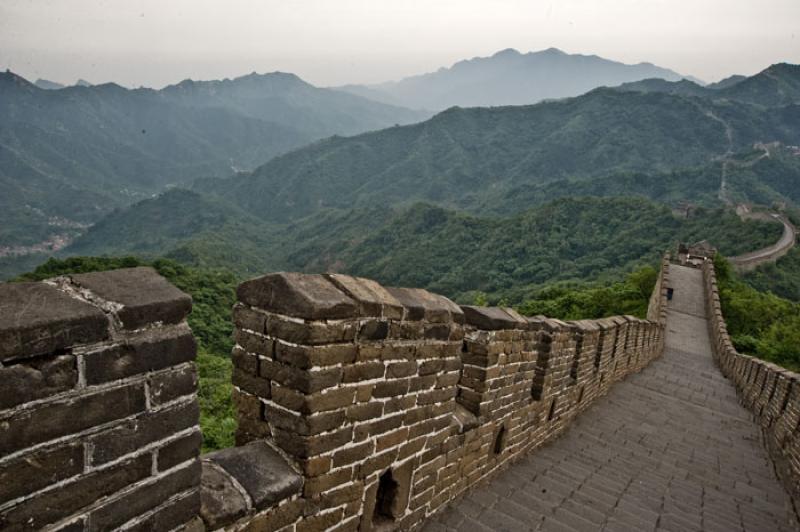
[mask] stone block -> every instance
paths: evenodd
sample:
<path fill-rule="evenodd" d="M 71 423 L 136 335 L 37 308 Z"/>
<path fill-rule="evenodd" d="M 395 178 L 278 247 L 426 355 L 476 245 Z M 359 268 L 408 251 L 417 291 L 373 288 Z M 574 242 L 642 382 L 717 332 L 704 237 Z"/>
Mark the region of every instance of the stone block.
<path fill-rule="evenodd" d="M 387 291 L 399 301 L 405 309 L 405 320 L 426 320 L 432 323 L 444 323 L 453 321 L 460 324 L 464 322 L 463 313 L 457 305 L 445 297 L 417 288 L 408 288 L 386 287 Z"/>
<path fill-rule="evenodd" d="M 40 449 L 0 465 L 0 503 L 6 502 L 21 496 L 33 493 L 50 485 L 81 473 L 84 467 L 84 450 L 82 444 L 75 442 L 45 449 Z"/>
<path fill-rule="evenodd" d="M 101 272 L 71 275 L 73 283 L 106 301 L 123 306 L 114 310 L 125 329 L 136 329 L 151 323 L 161 322 L 166 323 L 179 323 L 191 312 L 191 297 L 175 287 L 150 267 L 137 267 Z"/>
<path fill-rule="evenodd" d="M 149 380 L 151 405 L 157 407 L 176 399 L 196 393 L 198 385 L 198 379 L 195 365 L 193 364 L 172 370 L 155 374 Z"/>
<path fill-rule="evenodd" d="M 264 509 L 301 492 L 303 484 L 303 478 L 295 472 L 277 452 L 263 442 L 253 442 L 245 446 L 226 449 L 205 455 L 204 459 L 218 465 L 232 476 L 245 489 L 252 500 L 255 508 Z"/>
<path fill-rule="evenodd" d="M 188 466 L 165 475 L 150 483 L 140 486 L 121 497 L 103 505 L 89 514 L 89 521 L 88 532 L 99 532 L 117 529 L 128 521 L 157 507 L 162 503 L 175 495 L 193 488 L 200 488 L 201 464 L 196 460 Z"/>
<path fill-rule="evenodd" d="M 39 530 L 79 512 L 83 508 L 102 498 L 150 476 L 152 468 L 152 458 L 149 453 L 128 461 L 115 464 L 111 467 L 82 476 L 57 490 L 39 495 L 0 512 L 0 530 Z"/>
<path fill-rule="evenodd" d="M 524 329 L 528 328 L 527 320 L 520 320 L 516 314 L 512 315 L 503 308 L 497 307 L 463 306 L 461 308 L 464 313 L 465 320 L 467 324 L 483 330 L 520 329 Z"/>
<path fill-rule="evenodd" d="M 0 410 L 11 408 L 15 406 L 70 390 L 78 383 L 78 373 L 76 359 L 73 355 L 51 355 L 27 360 L 23 363 L 14 364 L 6 367 L 0 367 Z"/>
<path fill-rule="evenodd" d="M 175 329 L 155 328 L 125 339 L 121 344 L 88 352 L 84 355 L 85 371 L 87 384 L 97 384 L 122 379 L 134 375 L 162 369 L 196 359 L 196 343 L 187 325 Z"/>
<path fill-rule="evenodd" d="M 401 303 L 381 285 L 373 280 L 340 274 L 327 274 L 326 276 L 338 287 L 358 303 L 361 316 L 375 316 L 398 320 L 403 318 L 404 309 Z"/>
<path fill-rule="evenodd" d="M 76 398 L 64 399 L 42 404 L 35 407 L 19 411 L 0 420 L 0 454 L 8 453 L 56 438 L 76 433 L 95 426 L 143 412 L 146 406 L 144 384 L 139 383 L 94 393 Z"/>
<path fill-rule="evenodd" d="M 158 449 L 157 462 L 159 471 L 164 471 L 172 468 L 184 462 L 198 457 L 199 455 L 202 443 L 202 435 L 199 430 L 165 444 Z"/>
<path fill-rule="evenodd" d="M 219 466 L 213 463 L 204 460 L 202 464 L 201 489 L 201 500 L 200 515 L 208 530 L 215 530 L 233 522 L 244 515 L 249 510 L 249 502 L 235 486 L 230 474 Z"/>
<path fill-rule="evenodd" d="M 359 306 L 353 299 L 346 295 L 324 276 L 315 274 L 290 273 L 282 272 L 267 275 L 246 281 L 239 285 L 237 292 L 238 300 L 249 305 L 280 314 L 311 320 L 351 318 L 359 316 Z"/>
<path fill-rule="evenodd" d="M 167 438 L 172 435 L 199 424 L 199 408 L 196 400 L 160 411 L 144 413 L 112 429 L 100 433 L 90 438 L 91 446 L 91 460 L 93 465 L 99 465 L 115 460 L 140 448 L 150 443 Z"/>
<path fill-rule="evenodd" d="M 72 297 L 50 285 L 42 283 L 0 283 L 0 362 L 8 359 L 46 354 L 71 346 L 97 342 L 108 338 L 108 321 L 104 313 L 96 307 Z"/>

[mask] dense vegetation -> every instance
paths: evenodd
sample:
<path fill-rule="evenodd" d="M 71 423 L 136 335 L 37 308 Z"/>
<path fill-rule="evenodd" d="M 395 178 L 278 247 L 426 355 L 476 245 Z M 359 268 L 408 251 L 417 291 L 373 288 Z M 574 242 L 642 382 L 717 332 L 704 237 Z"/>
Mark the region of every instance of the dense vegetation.
<path fill-rule="evenodd" d="M 771 292 L 761 292 L 740 279 L 725 260 L 719 256 L 715 260 L 715 264 L 724 318 L 733 343 L 740 352 L 757 356 L 794 370 L 800 370 L 800 304 L 783 298 Z"/>
<path fill-rule="evenodd" d="M 651 266 L 646 266 L 627 275 L 625 280 L 605 285 L 597 283 L 558 283 L 545 287 L 531 299 L 526 300 L 516 307 L 518 311 L 527 316 L 543 315 L 564 320 L 595 319 L 617 315 L 631 315 L 646 319 L 649 300 L 660 272 Z"/>
<path fill-rule="evenodd" d="M 480 213 L 488 206 L 503 210 L 506 205 L 496 199 L 516 196 L 516 190 L 567 180 L 577 182 L 633 173 L 641 180 L 633 192 L 656 196 L 650 189 L 660 189 L 662 176 L 695 181 L 703 193 L 711 191 L 709 175 L 670 175 L 687 169 L 708 167 L 723 154 L 752 149 L 753 143 L 778 141 L 790 145 L 800 143 L 800 104 L 800 96 L 790 96 L 787 105 L 774 105 L 767 81 L 754 84 L 764 89 L 764 102 L 747 102 L 719 97 L 723 89 L 710 90 L 715 97 L 688 97 L 678 94 L 597 89 L 578 97 L 526 106 L 483 108 L 451 108 L 422 123 L 368 133 L 354 137 L 329 139 L 273 159 L 250 174 L 198 184 L 199 189 L 221 195 L 254 215 L 276 222 L 298 219 L 330 207 L 389 205 L 423 201 Z M 773 70 L 758 76 L 783 76 L 781 83 L 791 85 L 800 67 L 778 64 Z M 681 191 L 680 184 L 672 182 L 661 196 L 668 200 L 695 200 L 695 190 Z M 512 202 L 509 207 L 524 208 L 524 203 Z M 718 185 L 721 172 L 715 174 Z"/>
<path fill-rule="evenodd" d="M 519 303 L 541 284 L 559 281 L 616 280 L 639 266 L 655 263 L 662 252 L 680 241 L 709 240 L 730 256 L 772 244 L 781 234 L 780 224 L 740 221 L 732 212 L 700 207 L 689 219 L 674 216 L 668 207 L 640 198 L 562 198 L 517 215 L 501 217 L 475 216 L 427 204 L 385 209 L 328 210 L 288 226 L 268 224 L 225 203 L 192 192 L 176 190 L 105 219 L 68 249 L 69 253 L 85 255 L 124 255 L 130 253 L 153 257 L 166 256 L 194 266 L 223 267 L 245 277 L 273 270 L 316 271 L 339 271 L 373 278 L 388 285 L 424 287 L 462 301 L 471 301 L 476 290 Z"/>
<path fill-rule="evenodd" d="M 761 292 L 771 292 L 780 297 L 800 303 L 800 248 L 795 247 L 784 256 L 774 263 L 765 264 L 752 271 L 745 273 L 742 277 L 743 281 Z"/>
<path fill-rule="evenodd" d="M 232 274 L 223 270 L 215 270 L 187 267 L 170 260 L 160 259 L 149 263 L 133 257 L 109 258 L 79 257 L 62 260 L 50 259 L 30 273 L 20 276 L 17 281 L 36 281 L 60 275 L 150 265 L 175 285 L 193 297 L 193 309 L 188 321 L 198 342 L 199 399 L 201 410 L 201 423 L 204 451 L 232 446 L 236 423 L 231 397 L 231 364 L 229 356 L 232 346 L 232 326 L 231 309 L 235 301 L 236 280 Z"/>

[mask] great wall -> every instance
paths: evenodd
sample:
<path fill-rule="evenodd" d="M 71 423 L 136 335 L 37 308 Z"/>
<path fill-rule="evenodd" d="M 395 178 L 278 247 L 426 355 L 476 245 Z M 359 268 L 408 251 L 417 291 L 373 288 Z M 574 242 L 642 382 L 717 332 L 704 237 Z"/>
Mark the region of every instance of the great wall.
<path fill-rule="evenodd" d="M 463 306 L 421 289 L 383 287 L 374 281 L 342 275 L 272 274 L 241 283 L 234 312 L 235 336 L 233 386 L 238 422 L 236 447 L 201 455 L 195 343 L 186 321 L 192 300 L 147 267 L 74 275 L 39 283 L 0 283 L 0 530 L 246 530 L 250 531 L 395 530 L 794 530 L 800 494 L 800 375 L 736 352 L 727 335 L 710 262 L 697 267 L 673 264 L 666 256 L 644 320 L 629 316 L 567 322 L 541 317 L 523 317 L 510 308 Z"/>

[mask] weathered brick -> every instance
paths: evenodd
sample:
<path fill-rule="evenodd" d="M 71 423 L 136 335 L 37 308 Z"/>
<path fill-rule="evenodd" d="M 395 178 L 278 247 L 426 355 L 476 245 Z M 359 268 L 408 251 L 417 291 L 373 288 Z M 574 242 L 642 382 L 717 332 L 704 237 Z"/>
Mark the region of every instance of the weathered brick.
<path fill-rule="evenodd" d="M 183 430 L 195 426 L 199 423 L 199 408 L 196 400 L 155 412 L 147 412 L 112 429 L 91 437 L 91 460 L 93 465 L 103 464 L 135 451 L 149 443 L 163 439 Z"/>
<path fill-rule="evenodd" d="M 164 445 L 159 448 L 157 458 L 158 467 L 159 471 L 164 471 L 176 466 L 179 464 L 199 456 L 200 450 L 202 443 L 202 435 L 198 430 Z"/>
<path fill-rule="evenodd" d="M 340 344 L 313 346 L 293 345 L 277 340 L 275 344 L 275 358 L 279 361 L 301 369 L 309 369 L 316 366 L 326 366 L 351 363 L 356 359 L 357 344 Z"/>
<path fill-rule="evenodd" d="M 292 388 L 306 394 L 314 393 L 339 384 L 342 380 L 343 371 L 340 367 L 317 370 L 301 370 L 289 365 L 263 358 L 260 361 L 259 370 L 261 377 L 277 382 L 284 386 Z"/>
<path fill-rule="evenodd" d="M 81 509 L 105 496 L 112 494 L 127 486 L 150 476 L 152 465 L 152 458 L 148 453 L 129 461 L 116 464 L 111 467 L 85 475 L 57 490 L 34 497 L 0 512 L 0 529 L 17 530 L 38 530 L 76 513 Z"/>
<path fill-rule="evenodd" d="M 126 529 L 126 532 L 145 532 L 165 530 L 173 530 L 197 518 L 201 504 L 199 490 L 196 490 L 181 498 L 170 502 L 164 505 L 146 519 L 131 527 Z"/>
<path fill-rule="evenodd" d="M 12 461 L 0 465 L 0 501 L 9 501 L 21 496 L 33 493 L 52 484 L 76 475 L 82 472 L 84 467 L 84 450 L 82 444 L 74 442 L 69 444 L 63 444 L 54 448 L 42 449 L 23 455 Z"/>
<path fill-rule="evenodd" d="M 84 355 L 85 373 L 87 384 L 96 384 L 113 381 L 134 375 L 165 368 L 194 360 L 196 355 L 196 344 L 191 332 L 187 326 L 181 326 L 175 329 L 154 328 L 137 334 L 118 345 L 96 351 L 89 352 Z"/>
<path fill-rule="evenodd" d="M 122 308 L 115 312 L 126 329 L 137 329 L 151 323 L 161 322 L 166 323 L 177 323 L 183 320 L 191 310 L 191 297 L 175 287 L 150 267 L 137 267 L 73 275 L 71 277 L 73 282 L 105 300 L 121 304 Z"/>
<path fill-rule="evenodd" d="M 91 305 L 71 297 L 54 287 L 43 283 L 0 283 L 0 361 L 18 357 L 26 357 L 51 353 L 63 348 L 100 341 L 108 337 L 108 320 L 103 312 Z"/>
<path fill-rule="evenodd" d="M 159 406 L 184 396 L 187 396 L 196 393 L 198 384 L 196 368 L 194 364 L 172 370 L 155 374 L 149 379 L 150 399 L 151 406 Z"/>
<path fill-rule="evenodd" d="M 34 408 L 26 409 L 0 419 L 0 453 L 7 453 L 56 438 L 79 432 L 89 428 L 144 411 L 146 405 L 144 383 L 139 383 L 94 393 L 76 398 L 64 399 L 38 405 Z"/>
<path fill-rule="evenodd" d="M 381 378 L 384 376 L 386 368 L 382 361 L 378 361 L 374 362 L 363 362 L 352 365 L 346 365 L 344 368 L 343 382 L 348 383 L 371 380 Z"/>
<path fill-rule="evenodd" d="M 72 355 L 52 355 L 45 357 L 39 357 L 5 367 L 0 367 L 0 380 L 3 384 L 0 388 L 0 410 L 11 408 L 15 406 L 70 390 L 77 384 L 78 376 L 76 358 Z"/>
<path fill-rule="evenodd" d="M 192 488 L 199 488 L 201 468 L 199 460 L 195 460 L 192 464 L 137 488 L 91 512 L 89 516 L 89 532 L 96 532 L 115 529 L 130 520 L 158 506 L 164 501 L 177 494 Z"/>
<path fill-rule="evenodd" d="M 359 308 L 355 301 L 344 293 L 323 275 L 280 272 L 242 282 L 237 289 L 238 300 L 249 305 L 285 315 L 314 320 L 325 319 L 338 319 L 358 316 Z"/>

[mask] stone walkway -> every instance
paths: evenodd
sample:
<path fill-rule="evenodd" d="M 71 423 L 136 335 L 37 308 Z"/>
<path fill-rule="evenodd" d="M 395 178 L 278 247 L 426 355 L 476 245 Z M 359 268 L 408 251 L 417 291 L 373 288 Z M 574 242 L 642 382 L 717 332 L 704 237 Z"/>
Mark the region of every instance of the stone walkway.
<path fill-rule="evenodd" d="M 760 432 L 738 400 L 733 387 L 717 369 L 711 357 L 704 309 L 701 271 L 672 265 L 671 278 L 675 291 L 668 314 L 667 348 L 665 354 L 643 371 L 616 384 L 608 394 L 583 413 L 560 438 L 540 448 L 493 478 L 488 484 L 478 486 L 432 518 L 423 529 L 427 532 L 450 531 L 654 531 L 772 531 L 796 530 L 787 495 L 774 474 L 770 461 L 762 445 Z"/>

